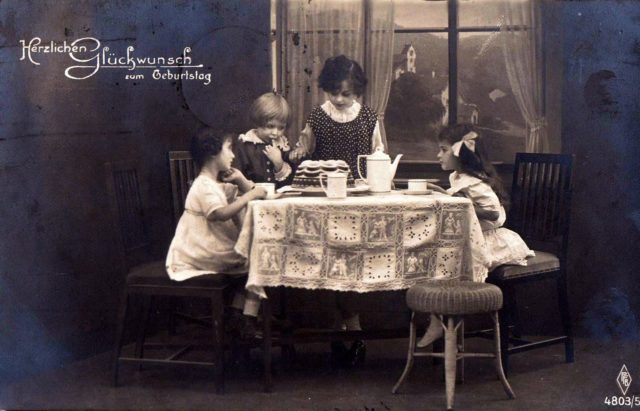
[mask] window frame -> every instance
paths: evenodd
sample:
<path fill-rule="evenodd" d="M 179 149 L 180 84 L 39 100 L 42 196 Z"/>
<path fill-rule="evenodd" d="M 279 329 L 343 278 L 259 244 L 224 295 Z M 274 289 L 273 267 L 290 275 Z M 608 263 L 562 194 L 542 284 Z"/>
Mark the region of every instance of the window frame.
<path fill-rule="evenodd" d="M 500 32 L 503 26 L 511 31 L 524 30 L 529 30 L 530 27 L 522 25 L 470 26 L 459 26 L 459 20 L 460 0 L 424 0 L 428 1 L 447 1 L 447 27 L 419 27 L 403 29 L 394 29 L 394 34 L 413 33 L 447 33 L 448 51 L 448 77 L 449 96 L 447 104 L 448 114 L 448 125 L 457 125 L 458 117 L 458 58 L 459 34 L 464 33 L 491 33 Z M 272 60 L 273 90 L 284 90 L 285 85 L 284 72 L 281 68 L 286 65 L 286 51 L 284 47 L 288 33 L 286 18 L 286 0 L 270 0 L 272 5 L 271 26 L 272 40 L 275 44 L 271 48 L 275 54 Z M 545 37 L 542 35 L 542 68 L 542 87 L 544 91 L 542 95 L 542 109 L 545 116 L 547 111 L 546 90 L 546 56 Z M 368 9 L 372 0 L 363 0 L 363 6 L 365 14 L 365 54 L 367 51 L 366 44 L 368 40 Z M 437 163 L 437 161 L 419 160 L 402 160 L 407 163 L 426 164 Z M 503 162 L 494 162 L 495 165 Z"/>

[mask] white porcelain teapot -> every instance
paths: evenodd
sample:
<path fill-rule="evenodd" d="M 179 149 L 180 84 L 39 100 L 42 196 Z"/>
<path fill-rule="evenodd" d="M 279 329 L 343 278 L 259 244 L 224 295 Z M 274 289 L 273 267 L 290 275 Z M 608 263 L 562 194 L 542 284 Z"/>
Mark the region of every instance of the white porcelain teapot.
<path fill-rule="evenodd" d="M 378 193 L 389 192 L 402 154 L 398 154 L 392 164 L 389 155 L 383 152 L 382 148 L 378 147 L 374 153 L 370 155 L 358 155 L 357 161 L 358 173 L 360 177 L 369 187 L 369 191 L 373 193 Z M 361 171 L 360 160 L 366 158 L 367 174 L 367 179 L 364 178 Z"/>

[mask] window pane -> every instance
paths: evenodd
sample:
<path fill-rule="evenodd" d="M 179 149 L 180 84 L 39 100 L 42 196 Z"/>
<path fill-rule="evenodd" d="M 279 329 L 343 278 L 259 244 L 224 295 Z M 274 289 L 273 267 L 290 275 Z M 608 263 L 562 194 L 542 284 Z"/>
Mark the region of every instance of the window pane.
<path fill-rule="evenodd" d="M 406 160 L 436 160 L 437 146 L 436 136 L 444 118 L 446 103 L 443 99 L 448 89 L 448 52 L 447 35 L 443 33 L 400 33 L 395 35 L 394 54 L 394 81 L 392 82 L 389 99 L 385 115 L 385 125 L 390 154 L 403 153 Z"/>
<path fill-rule="evenodd" d="M 446 27 L 448 23 L 447 6 L 447 1 L 407 0 L 397 0 L 395 3 L 395 18 L 396 28 L 415 28 L 438 27 Z"/>
<path fill-rule="evenodd" d="M 459 0 L 459 10 L 458 19 L 460 27 L 496 26 L 500 25 L 503 19 L 503 6 L 506 1 L 504 0 Z"/>
<path fill-rule="evenodd" d="M 525 150 L 525 123 L 514 97 L 507 75 L 500 40 L 500 33 L 462 33 L 459 38 L 458 67 L 458 122 L 470 122 L 478 125 L 481 132 L 486 139 L 488 151 L 492 161 L 503 161 L 509 163 L 513 163 L 515 152 Z"/>

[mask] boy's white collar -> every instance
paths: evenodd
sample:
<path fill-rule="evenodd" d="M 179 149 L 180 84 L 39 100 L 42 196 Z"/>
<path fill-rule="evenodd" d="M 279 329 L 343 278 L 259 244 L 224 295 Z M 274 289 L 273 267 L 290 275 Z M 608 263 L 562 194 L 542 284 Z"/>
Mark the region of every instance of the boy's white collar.
<path fill-rule="evenodd" d="M 239 135 L 239 141 L 244 142 L 249 142 L 255 144 L 269 144 L 264 141 L 257 136 L 255 129 L 251 129 L 247 133 Z M 272 141 L 272 145 L 278 148 L 283 151 L 289 151 L 290 149 L 287 138 L 283 135 L 277 139 Z"/>

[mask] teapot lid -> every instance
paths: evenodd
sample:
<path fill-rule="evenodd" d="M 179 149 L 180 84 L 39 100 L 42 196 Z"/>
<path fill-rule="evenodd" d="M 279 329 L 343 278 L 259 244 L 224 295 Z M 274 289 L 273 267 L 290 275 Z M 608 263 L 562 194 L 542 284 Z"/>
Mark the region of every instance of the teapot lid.
<path fill-rule="evenodd" d="M 368 156 L 367 155 L 367 159 L 378 160 L 390 160 L 390 159 L 389 155 L 384 152 L 382 147 L 377 147 L 374 153 Z"/>

